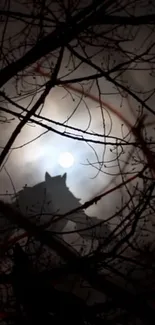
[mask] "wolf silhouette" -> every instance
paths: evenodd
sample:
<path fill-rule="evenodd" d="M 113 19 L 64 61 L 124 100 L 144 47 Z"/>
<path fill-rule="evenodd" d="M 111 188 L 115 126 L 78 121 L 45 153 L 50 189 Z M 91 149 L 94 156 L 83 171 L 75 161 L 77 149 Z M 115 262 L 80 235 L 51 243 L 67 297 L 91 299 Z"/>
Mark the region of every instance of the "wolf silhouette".
<path fill-rule="evenodd" d="M 41 182 L 32 187 L 25 186 L 22 190 L 18 192 L 16 196 L 16 201 L 14 197 L 13 205 L 17 207 L 17 201 L 18 203 L 18 207 L 23 215 L 32 219 L 32 222 L 35 218 L 35 222 L 39 225 L 43 224 L 47 222 L 57 214 L 64 214 L 69 211 L 76 208 L 81 207 L 80 199 L 75 197 L 69 189 L 66 184 L 67 174 L 51 177 L 47 171 L 45 177 L 45 181 Z M 60 233 L 65 227 L 70 220 L 74 224 L 74 228 L 81 237 L 85 239 L 90 239 L 94 238 L 97 240 L 107 237 L 110 233 L 108 226 L 104 224 L 97 226 L 102 220 L 101 220 L 96 217 L 90 217 L 85 214 L 84 211 L 81 210 L 51 224 L 50 230 Z M 80 232 L 81 228 L 86 230 Z M 92 229 L 86 229 L 88 227 L 92 227 Z"/>

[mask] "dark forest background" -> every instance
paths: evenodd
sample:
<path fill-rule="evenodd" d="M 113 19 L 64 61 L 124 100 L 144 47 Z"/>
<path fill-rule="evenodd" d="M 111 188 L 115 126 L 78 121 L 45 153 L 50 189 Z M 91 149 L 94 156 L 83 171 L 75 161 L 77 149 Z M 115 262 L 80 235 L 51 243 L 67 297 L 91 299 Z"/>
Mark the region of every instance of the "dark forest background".
<path fill-rule="evenodd" d="M 155 58 L 155 1 L 134 0 L 124 1 L 102 0 L 83 1 L 77 0 L 36 0 L 32 1 L 4 0 L 0 4 L 0 205 L 0 323 L 5 324 L 56 324 L 63 322 L 70 324 L 155 324 L 155 274 L 154 221 L 155 175 L 154 134 L 155 118 L 154 101 L 155 85 L 154 80 Z M 61 170 L 52 174 L 49 170 L 42 170 L 43 178 L 31 182 L 38 167 L 35 158 L 40 151 L 45 149 L 46 142 L 41 142 L 45 134 L 55 147 L 48 147 L 48 151 L 55 157 L 57 148 L 65 143 L 72 143 L 72 148 L 84 154 L 88 146 L 91 153 L 82 175 L 82 167 L 76 167 L 70 171 Z M 77 192 L 68 184 L 71 172 L 73 185 L 82 184 Z M 25 168 L 28 181 L 26 185 L 21 176 L 21 168 Z M 90 184 L 84 185 L 91 169 L 94 173 Z M 53 98 L 60 108 L 49 108 Z M 71 104 L 64 106 L 64 99 L 69 98 Z M 25 167 L 20 166 L 21 158 Z M 36 145 L 40 141 L 40 150 Z M 32 160 L 35 164 L 30 169 Z M 28 138 L 31 133 L 33 139 Z"/>

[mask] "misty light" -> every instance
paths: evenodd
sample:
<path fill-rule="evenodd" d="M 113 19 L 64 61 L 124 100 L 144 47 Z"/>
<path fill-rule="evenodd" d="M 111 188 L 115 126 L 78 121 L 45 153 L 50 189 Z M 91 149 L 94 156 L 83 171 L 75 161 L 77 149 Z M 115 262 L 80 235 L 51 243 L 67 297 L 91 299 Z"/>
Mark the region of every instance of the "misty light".
<path fill-rule="evenodd" d="M 74 162 L 74 158 L 72 154 L 68 152 L 64 152 L 62 153 L 61 153 L 59 157 L 58 162 L 63 168 L 68 168 L 72 166 Z"/>

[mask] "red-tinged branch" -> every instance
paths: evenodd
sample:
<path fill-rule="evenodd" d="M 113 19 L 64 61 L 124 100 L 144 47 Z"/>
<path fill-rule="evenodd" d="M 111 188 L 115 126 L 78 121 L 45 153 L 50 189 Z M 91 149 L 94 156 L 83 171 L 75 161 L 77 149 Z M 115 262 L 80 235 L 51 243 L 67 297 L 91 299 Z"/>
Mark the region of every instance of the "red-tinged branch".
<path fill-rule="evenodd" d="M 89 98 L 93 101 L 99 103 L 102 107 L 106 107 L 109 111 L 121 120 L 132 132 L 141 145 L 142 150 L 147 159 L 149 165 L 151 170 L 153 171 L 153 178 L 155 178 L 155 161 L 154 156 L 150 149 L 148 148 L 142 135 L 141 130 L 143 126 L 144 120 L 146 116 L 142 116 L 142 117 L 137 126 L 138 127 L 133 126 L 117 109 L 110 104 L 103 100 L 90 93 L 85 92 L 83 89 L 80 89 L 72 85 L 68 84 L 64 85 L 66 86 L 63 85 L 64 88 L 74 91 Z M 38 64 L 35 70 L 37 72 L 41 75 L 45 77 L 50 77 L 50 73 L 46 72 L 42 70 L 40 65 Z"/>

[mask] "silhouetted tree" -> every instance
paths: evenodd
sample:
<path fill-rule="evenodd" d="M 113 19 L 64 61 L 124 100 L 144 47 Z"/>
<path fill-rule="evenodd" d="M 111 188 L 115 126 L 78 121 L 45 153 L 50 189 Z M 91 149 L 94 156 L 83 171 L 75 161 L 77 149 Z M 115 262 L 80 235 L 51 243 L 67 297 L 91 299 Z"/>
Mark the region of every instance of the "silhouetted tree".
<path fill-rule="evenodd" d="M 154 185 L 155 166 L 154 151 L 154 39 L 155 10 L 153 1 L 118 1 L 106 0 L 78 1 L 74 0 L 58 1 L 29 1 L 5 0 L 0 2 L 0 98 L 1 152 L 0 157 L 1 177 L 3 183 L 3 170 L 7 173 L 16 194 L 16 190 L 7 169 L 7 161 L 18 136 L 27 124 L 32 124 L 41 128 L 46 132 L 86 143 L 91 148 L 95 158 L 92 162 L 88 160 L 88 166 L 94 168 L 96 174 L 111 175 L 111 188 L 106 189 L 83 204 L 78 203 L 64 211 L 54 213 L 45 221 L 43 209 L 34 220 L 33 215 L 27 217 L 26 212 L 20 211 L 18 199 L 24 192 L 18 192 L 16 205 L 4 200 L 9 194 L 3 195 L 0 204 L 0 250 L 1 263 L 0 284 L 0 318 L 3 322 L 17 324 L 49 324 L 64 321 L 68 323 L 83 324 L 111 323 L 118 324 L 154 324 L 154 300 L 155 296 L 154 283 Z M 64 123 L 46 116 L 43 109 L 50 93 L 57 86 L 73 99 L 74 107 Z M 108 199 L 115 211 L 102 219 L 87 217 L 87 209 L 104 198 L 108 198 L 115 193 L 120 196 L 120 205 L 116 206 L 112 199 Z M 89 114 L 88 127 L 75 127 L 71 120 L 82 102 Z M 89 307 L 89 303 L 78 297 L 81 282 L 86 284 L 87 290 L 101 295 L 101 303 L 94 303 Z M 102 133 L 90 131 L 91 122 L 95 123 L 95 118 L 87 100 L 98 105 L 101 117 Z M 79 250 L 73 245 L 68 243 L 64 236 L 79 234 L 83 241 Z M 119 110 L 105 100 L 105 96 L 116 96 L 120 104 Z M 114 116 L 120 120 L 121 136 L 114 136 L 112 129 L 115 125 Z M 64 231 L 68 220 L 72 220 L 76 216 L 76 229 Z M 73 294 L 69 286 L 68 278 L 79 284 Z M 100 145 L 102 149 L 102 159 L 98 155 L 95 145 Z M 12 134 L 7 137 L 4 130 L 8 123 Z M 89 252 L 85 250 L 87 236 L 91 242 Z M 84 222 L 80 228 L 78 221 L 79 213 Z M 108 149 L 110 153 L 110 160 L 106 161 L 105 154 Z M 108 234 L 102 233 L 106 226 Z M 51 224 L 57 223 L 54 231 Z M 128 113 L 132 114 L 132 122 L 129 118 Z M 68 293 L 64 292 L 65 283 Z M 110 126 L 106 127 L 106 118 Z M 60 224 L 64 226 L 57 231 Z M 28 146 L 29 142 L 20 145 Z M 32 187 L 30 191 L 37 189 Z M 74 98 L 75 93 L 78 99 Z"/>

